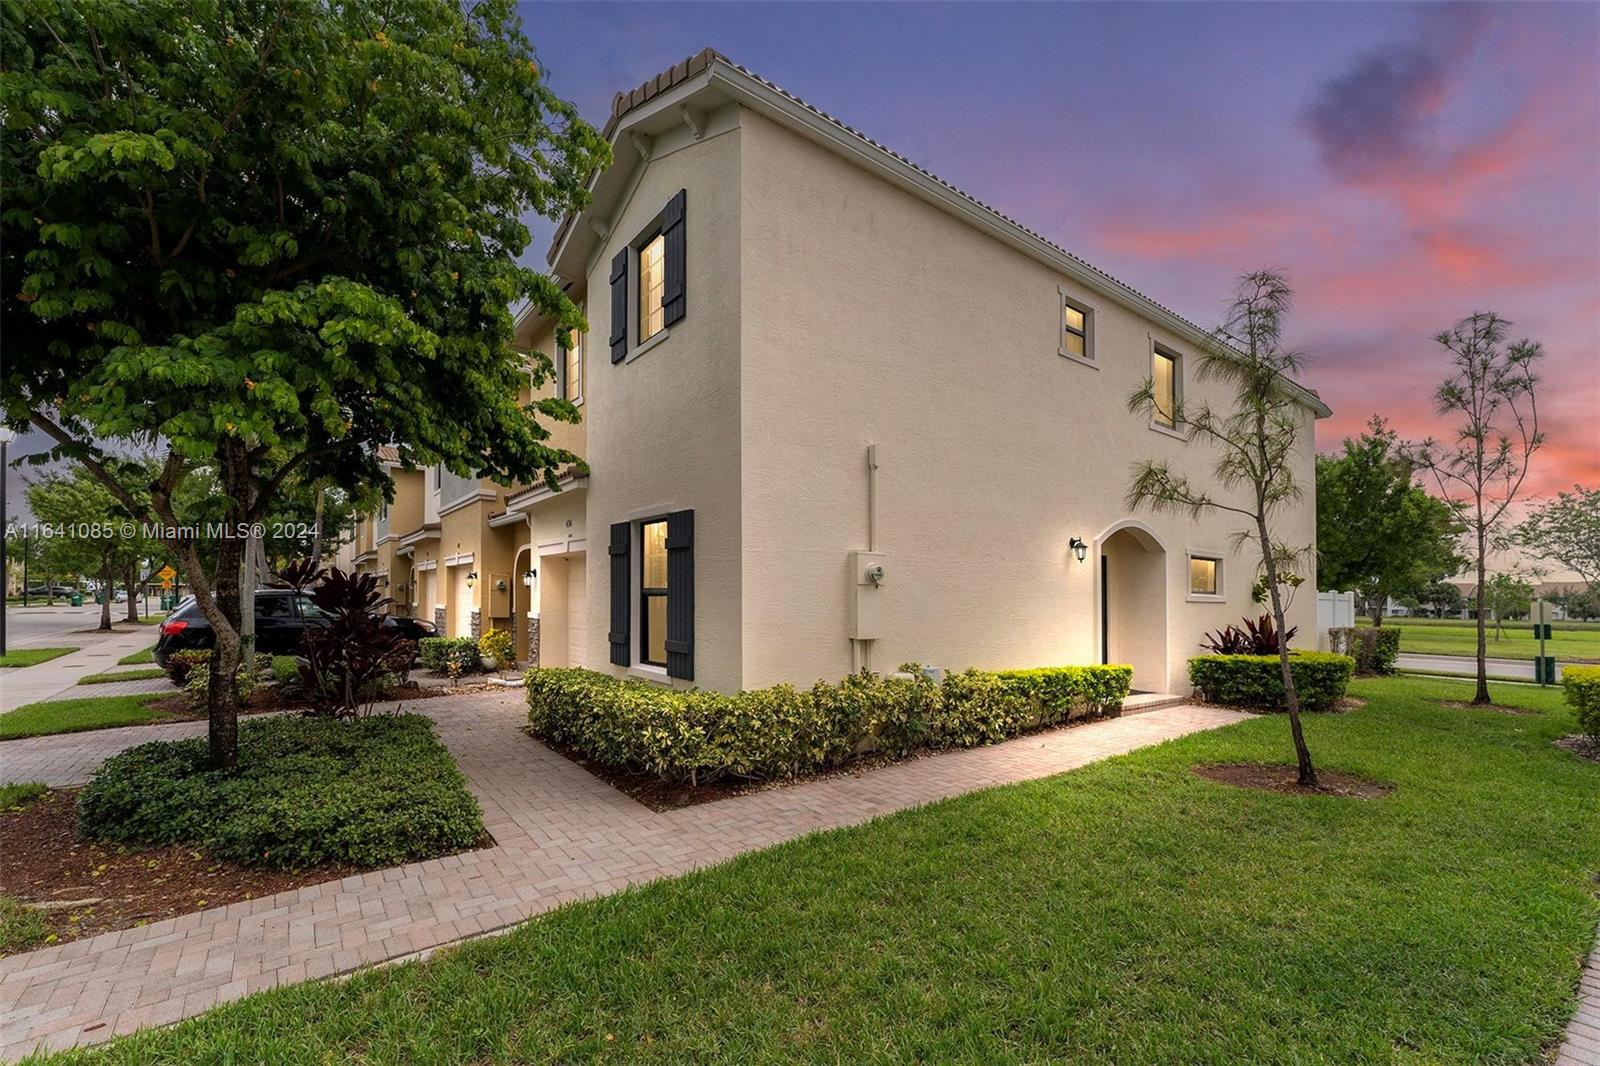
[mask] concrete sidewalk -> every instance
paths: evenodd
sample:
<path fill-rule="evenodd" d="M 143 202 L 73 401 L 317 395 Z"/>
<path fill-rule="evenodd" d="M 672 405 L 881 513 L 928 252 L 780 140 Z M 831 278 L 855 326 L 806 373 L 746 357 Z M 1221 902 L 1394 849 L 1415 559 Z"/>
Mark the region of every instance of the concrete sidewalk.
<path fill-rule="evenodd" d="M 39 1046 L 61 1048 L 180 1020 L 249 993 L 419 953 L 517 923 L 566 902 L 681 873 L 818 830 L 854 825 L 881 815 L 990 786 L 1043 777 L 1161 741 L 1243 720 L 1241 712 L 1191 706 L 1170 707 L 984 747 L 953 752 L 663 813 L 651 811 L 521 732 L 526 713 L 518 692 L 491 692 L 419 701 L 410 708 L 432 716 L 478 799 L 495 844 L 477 851 L 381 870 L 0 960 L 0 1055 L 11 1060 Z M 82 779 L 103 756 L 129 743 L 200 732 L 203 722 L 0 743 L 0 757 L 28 778 L 65 783 Z"/>
<path fill-rule="evenodd" d="M 80 678 L 91 674 L 116 671 L 118 659 L 154 644 L 159 636 L 158 626 L 150 625 L 124 625 L 109 634 L 89 632 L 98 621 L 98 612 L 91 612 L 85 617 L 75 612 L 48 641 L 35 638 L 32 646 L 79 646 L 78 651 L 29 667 L 0 669 L 0 713 L 43 700 L 98 695 L 115 695 L 121 686 L 76 686 Z"/>

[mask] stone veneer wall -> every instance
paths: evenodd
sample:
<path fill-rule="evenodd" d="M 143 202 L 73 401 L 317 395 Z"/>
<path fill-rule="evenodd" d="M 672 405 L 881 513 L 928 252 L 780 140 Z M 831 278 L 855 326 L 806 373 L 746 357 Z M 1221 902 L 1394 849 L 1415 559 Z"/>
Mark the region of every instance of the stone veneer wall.
<path fill-rule="evenodd" d="M 540 626 L 540 620 L 536 617 L 527 620 L 528 628 L 528 667 L 533 668 L 538 668 L 540 664 L 539 646 Z"/>
<path fill-rule="evenodd" d="M 435 607 L 433 615 L 433 619 L 436 631 L 436 635 L 443 636 L 446 634 L 446 612 L 444 607 Z"/>

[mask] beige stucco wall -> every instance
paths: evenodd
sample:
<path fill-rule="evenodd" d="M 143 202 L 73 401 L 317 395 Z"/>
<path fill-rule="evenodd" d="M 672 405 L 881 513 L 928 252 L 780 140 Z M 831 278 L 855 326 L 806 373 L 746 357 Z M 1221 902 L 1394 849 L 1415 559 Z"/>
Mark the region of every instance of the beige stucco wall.
<path fill-rule="evenodd" d="M 594 548 L 586 553 L 588 600 L 588 666 L 608 671 L 609 557 L 605 549 L 611 524 L 662 515 L 682 508 L 695 510 L 696 620 L 696 686 L 731 690 L 742 683 L 740 473 L 741 422 L 739 348 L 740 187 L 739 132 L 730 110 L 710 116 L 704 138 L 695 142 L 686 127 L 658 138 L 622 209 L 610 220 L 611 234 L 588 264 L 586 290 L 600 297 L 589 301 L 591 340 L 585 411 L 602 412 L 585 426 L 587 454 L 593 473 L 586 503 L 587 532 Z M 665 338 L 627 363 L 611 364 L 605 342 L 610 333 L 609 270 L 610 258 L 648 224 L 679 189 L 686 189 L 686 313 Z M 637 663 L 637 626 L 633 627 L 633 661 Z"/>
<path fill-rule="evenodd" d="M 740 678 L 745 686 L 839 677 L 851 668 L 846 552 L 867 547 L 866 447 L 879 445 L 879 547 L 887 555 L 883 634 L 870 653 L 876 670 L 914 660 L 950 668 L 999 668 L 1099 661 L 1098 538 L 1136 516 L 1164 548 L 1166 684 L 1186 689 L 1184 663 L 1205 631 L 1252 613 L 1253 556 L 1226 560 L 1222 603 L 1189 601 L 1185 549 L 1227 551 L 1234 521 L 1129 513 L 1123 502 L 1133 462 L 1153 457 L 1206 481 L 1209 456 L 1127 413 L 1125 399 L 1149 373 L 1152 342 L 1193 354 L 1183 340 L 765 119 L 745 112 L 738 132 L 738 225 L 716 240 L 737 239 L 743 258 L 738 279 L 741 364 L 714 383 L 718 398 L 731 382 L 742 385 L 737 414 L 704 404 L 704 378 L 650 381 L 669 394 L 655 411 L 695 411 L 697 425 L 740 428 L 736 446 L 717 434 L 714 443 L 737 451 L 743 556 L 735 582 L 743 624 Z M 1058 355 L 1058 286 L 1095 309 L 1097 368 Z M 1299 468 L 1306 499 L 1280 526 L 1280 536 L 1299 545 L 1314 541 L 1313 444 L 1307 433 Z M 704 199 L 691 192 L 691 264 L 707 262 Z M 613 373 L 591 376 L 606 411 L 625 425 L 644 413 L 639 403 L 613 416 Z M 727 579 L 726 570 L 706 567 L 700 619 Z M 1292 618 L 1308 633 L 1314 625 L 1314 593 L 1295 603 Z M 1091 543 L 1089 559 L 1080 564 L 1067 549 L 1074 535 Z M 608 485 L 606 499 L 636 500 L 636 489 Z M 606 575 L 591 570 L 592 596 L 603 596 Z M 702 625 L 700 649 L 712 653 L 714 628 Z M 704 304 L 691 310 L 691 329 L 705 326 Z M 653 205 L 669 192 L 665 181 L 643 199 Z M 622 478 L 607 451 L 597 469 Z M 1186 396 L 1203 394 L 1187 368 Z"/>

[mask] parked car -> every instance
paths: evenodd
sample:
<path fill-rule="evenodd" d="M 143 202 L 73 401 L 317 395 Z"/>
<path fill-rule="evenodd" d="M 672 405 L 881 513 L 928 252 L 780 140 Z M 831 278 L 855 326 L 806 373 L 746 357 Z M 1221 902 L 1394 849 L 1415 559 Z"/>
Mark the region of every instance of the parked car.
<path fill-rule="evenodd" d="M 256 648 L 258 652 L 271 655 L 296 654 L 299 649 L 301 635 L 308 629 L 325 624 L 322 613 L 305 593 L 287 589 L 259 589 L 255 594 Z M 156 664 L 165 669 L 168 657 L 176 651 L 210 649 L 215 645 L 215 632 L 192 596 L 185 598 L 161 624 L 159 637 L 153 654 Z M 385 626 L 396 628 L 406 639 L 415 640 L 434 635 L 434 626 L 426 620 L 391 617 L 385 619 Z"/>
<path fill-rule="evenodd" d="M 26 590 L 29 597 L 45 597 L 50 596 L 63 597 L 72 595 L 76 591 L 72 586 L 58 585 L 51 586 L 41 585 Z"/>

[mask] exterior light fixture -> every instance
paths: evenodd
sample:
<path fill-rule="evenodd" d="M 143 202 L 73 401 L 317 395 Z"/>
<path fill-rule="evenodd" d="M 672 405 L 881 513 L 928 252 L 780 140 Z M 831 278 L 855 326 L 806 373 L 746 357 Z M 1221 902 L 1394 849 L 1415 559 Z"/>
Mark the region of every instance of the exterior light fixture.
<path fill-rule="evenodd" d="M 476 571 L 468 572 L 466 579 L 466 586 L 470 589 L 475 585 L 478 575 Z"/>
<path fill-rule="evenodd" d="M 522 583 L 527 587 L 531 587 L 537 574 L 536 570 L 530 569 L 523 572 L 522 577 Z"/>
<path fill-rule="evenodd" d="M 1078 537 L 1072 537 L 1069 543 L 1069 547 L 1077 559 L 1080 563 L 1086 561 L 1087 551 L 1087 543 Z"/>

